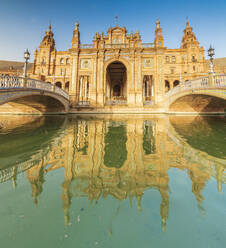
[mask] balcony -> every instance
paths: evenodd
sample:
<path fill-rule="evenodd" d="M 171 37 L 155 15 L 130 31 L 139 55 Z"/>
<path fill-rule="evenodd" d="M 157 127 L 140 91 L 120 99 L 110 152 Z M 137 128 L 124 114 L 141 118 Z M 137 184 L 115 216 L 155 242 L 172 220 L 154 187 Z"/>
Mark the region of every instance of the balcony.
<path fill-rule="evenodd" d="M 141 48 L 154 48 L 154 43 L 141 43 Z"/>
<path fill-rule="evenodd" d="M 92 49 L 93 48 L 93 44 L 81 44 L 80 43 L 79 48 L 84 49 Z"/>
<path fill-rule="evenodd" d="M 79 101 L 77 105 L 77 106 L 82 107 L 86 107 L 90 106 L 90 101 Z"/>
<path fill-rule="evenodd" d="M 105 105 L 126 105 L 127 103 L 127 98 L 123 96 L 113 96 L 115 97 L 107 98 L 106 101 Z"/>

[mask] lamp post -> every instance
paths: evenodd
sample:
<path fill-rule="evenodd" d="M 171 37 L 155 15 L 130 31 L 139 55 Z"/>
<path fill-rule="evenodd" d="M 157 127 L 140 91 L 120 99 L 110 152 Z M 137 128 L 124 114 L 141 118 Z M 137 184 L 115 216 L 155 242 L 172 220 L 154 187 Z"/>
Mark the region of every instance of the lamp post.
<path fill-rule="evenodd" d="M 208 55 L 210 58 L 210 73 L 214 73 L 213 57 L 215 54 L 215 52 L 214 48 L 212 48 L 211 44 L 210 47 L 208 50 Z"/>
<path fill-rule="evenodd" d="M 27 76 L 27 67 L 28 61 L 30 58 L 30 54 L 27 48 L 26 51 L 24 53 L 25 64 L 24 67 L 24 78 L 28 77 Z"/>

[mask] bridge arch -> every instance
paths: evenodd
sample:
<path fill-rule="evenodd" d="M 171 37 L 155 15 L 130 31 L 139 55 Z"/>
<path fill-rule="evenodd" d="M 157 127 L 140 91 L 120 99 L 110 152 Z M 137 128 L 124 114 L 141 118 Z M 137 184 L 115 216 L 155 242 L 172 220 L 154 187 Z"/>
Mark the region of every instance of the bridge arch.
<path fill-rule="evenodd" d="M 165 94 L 165 107 L 166 111 L 187 112 L 225 112 L 226 106 L 225 107 L 226 99 L 226 75 L 211 75 L 208 77 L 204 77 L 196 79 L 181 83 L 175 87 Z"/>
<path fill-rule="evenodd" d="M 68 93 L 50 83 L 46 83 L 42 81 L 31 79 L 26 79 L 18 77 L 2 76 L 0 78 L 0 112 L 9 112 L 8 108 L 13 112 L 14 114 L 13 107 L 10 108 L 10 104 L 11 105 L 18 108 L 23 113 L 25 109 L 30 113 L 36 112 L 41 114 L 48 112 L 48 113 L 55 112 L 67 112 L 69 108 L 69 98 Z M 30 107 L 30 110 L 27 109 Z M 7 108 L 6 106 L 8 104 Z"/>
<path fill-rule="evenodd" d="M 0 111 L 5 112 L 10 111 L 11 108 L 13 112 L 14 108 L 21 111 L 21 112 L 36 113 L 58 113 L 68 112 L 68 105 L 66 101 L 60 97 L 54 95 L 50 93 L 46 93 L 34 92 L 29 91 L 27 92 L 20 92 L 20 94 L 17 93 L 19 92 L 11 92 L 11 95 L 6 99 L 0 103 Z"/>
<path fill-rule="evenodd" d="M 170 112 L 197 112 L 201 113 L 210 112 L 226 112 L 226 101 L 225 99 L 218 96 L 215 96 L 209 93 L 210 94 L 203 94 L 194 93 L 192 94 L 186 94 L 177 98 L 170 104 L 168 108 Z"/>

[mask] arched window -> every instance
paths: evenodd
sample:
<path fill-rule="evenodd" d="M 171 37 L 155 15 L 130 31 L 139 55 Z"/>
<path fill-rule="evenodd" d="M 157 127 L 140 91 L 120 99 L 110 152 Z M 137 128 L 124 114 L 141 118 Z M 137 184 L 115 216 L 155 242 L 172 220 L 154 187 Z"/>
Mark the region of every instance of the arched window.
<path fill-rule="evenodd" d="M 180 80 L 175 80 L 173 84 L 173 88 L 174 87 L 178 86 L 180 82 L 178 81 Z"/>
<path fill-rule="evenodd" d="M 65 85 L 65 91 L 69 92 L 69 88 L 70 82 L 66 82 Z"/>
<path fill-rule="evenodd" d="M 166 56 L 166 63 L 169 63 L 169 56 Z"/>
<path fill-rule="evenodd" d="M 70 59 L 68 58 L 67 57 L 66 62 L 67 65 L 70 64 Z"/>
<path fill-rule="evenodd" d="M 62 57 L 60 60 L 60 64 L 64 64 L 64 59 Z"/>
<path fill-rule="evenodd" d="M 41 64 L 44 65 L 46 64 L 46 58 L 44 57 L 42 57 Z"/>
<path fill-rule="evenodd" d="M 176 63 L 176 59 L 175 56 L 172 56 L 172 63 Z"/>
<path fill-rule="evenodd" d="M 60 82 L 56 82 L 55 85 L 60 88 L 62 88 L 62 83 Z"/>
<path fill-rule="evenodd" d="M 165 80 L 165 92 L 168 92 L 170 89 L 170 84 L 168 80 Z"/>

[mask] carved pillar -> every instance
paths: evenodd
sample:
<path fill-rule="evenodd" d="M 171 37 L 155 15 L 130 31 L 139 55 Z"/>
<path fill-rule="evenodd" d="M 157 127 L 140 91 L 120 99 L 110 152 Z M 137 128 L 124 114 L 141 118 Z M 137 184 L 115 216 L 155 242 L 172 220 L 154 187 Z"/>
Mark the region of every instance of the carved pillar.
<path fill-rule="evenodd" d="M 73 108 L 74 107 L 75 107 L 78 101 L 79 95 L 79 81 L 78 77 L 79 61 L 79 56 L 78 52 L 77 52 L 72 55 L 72 73 L 71 84 L 69 86 L 69 92 L 70 102 Z"/>
<path fill-rule="evenodd" d="M 105 106 L 104 105 L 104 96 L 105 98 L 104 94 L 105 90 L 104 89 L 105 86 L 104 77 L 105 79 L 104 75 L 105 71 L 104 73 L 104 51 L 102 51 L 98 59 L 99 70 L 98 71 L 98 77 L 97 94 L 97 105 L 101 107 Z"/>
<path fill-rule="evenodd" d="M 93 59 L 93 67 L 92 82 L 89 82 L 89 93 L 90 103 L 93 107 L 94 106 L 96 105 L 97 97 L 96 99 L 97 95 L 97 71 L 98 62 L 97 58 L 98 54 L 97 52 L 95 56 Z"/>
<path fill-rule="evenodd" d="M 133 52 L 130 57 L 130 63 L 127 69 L 127 102 L 129 106 L 134 106 L 135 104 L 135 56 Z"/>
<path fill-rule="evenodd" d="M 135 66 L 136 70 L 135 72 L 136 74 L 136 78 L 135 76 L 137 84 L 134 86 L 136 86 L 135 91 L 136 89 L 136 97 L 135 102 L 136 100 L 136 106 L 143 106 L 142 89 L 142 80 L 141 76 L 142 78 L 141 68 L 142 64 L 141 63 L 141 57 L 142 56 L 138 55 L 136 61 L 136 68 Z"/>

